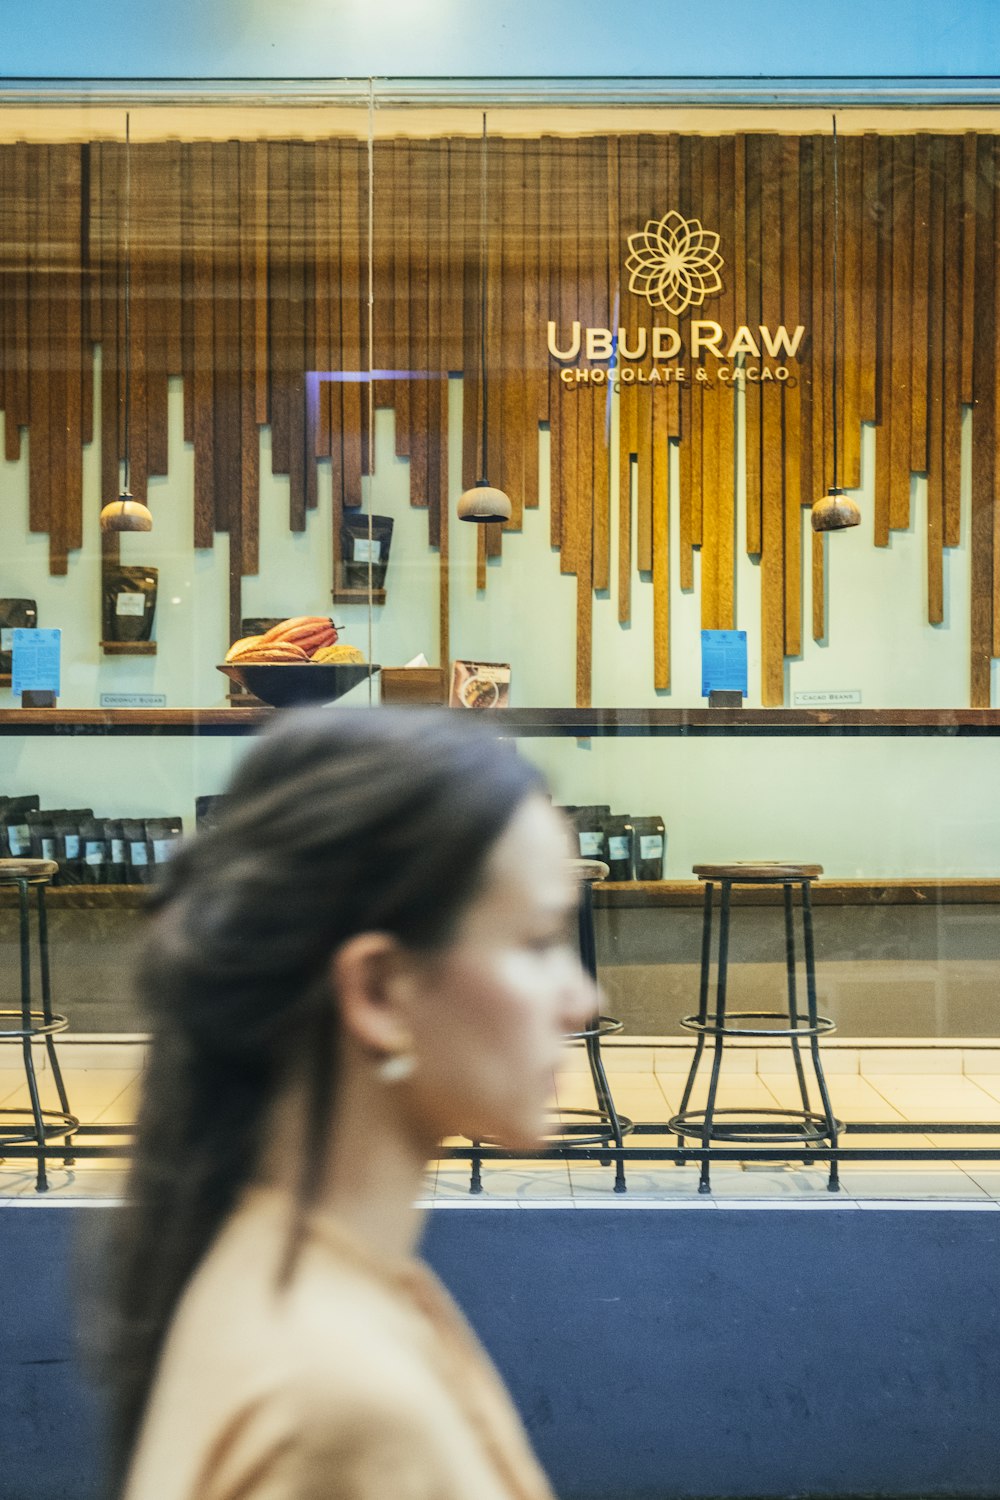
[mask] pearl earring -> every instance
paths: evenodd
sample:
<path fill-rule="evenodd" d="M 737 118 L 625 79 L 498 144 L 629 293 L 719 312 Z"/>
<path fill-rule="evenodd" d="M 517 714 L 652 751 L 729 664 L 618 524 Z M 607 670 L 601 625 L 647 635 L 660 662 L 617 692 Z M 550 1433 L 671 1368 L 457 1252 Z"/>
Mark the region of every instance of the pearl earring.
<path fill-rule="evenodd" d="M 412 1075 L 416 1067 L 415 1058 L 410 1054 L 406 1052 L 388 1055 L 377 1065 L 376 1075 L 381 1083 L 392 1084 L 404 1081 Z"/>

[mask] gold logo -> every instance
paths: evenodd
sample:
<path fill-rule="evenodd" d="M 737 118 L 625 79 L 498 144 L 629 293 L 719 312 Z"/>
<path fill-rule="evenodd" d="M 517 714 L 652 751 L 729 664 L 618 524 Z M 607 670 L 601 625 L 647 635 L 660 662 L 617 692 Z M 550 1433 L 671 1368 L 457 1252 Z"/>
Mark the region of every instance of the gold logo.
<path fill-rule="evenodd" d="M 704 229 L 699 219 L 686 220 L 673 209 L 658 221 L 648 220 L 644 230 L 628 236 L 629 255 L 624 266 L 629 275 L 628 290 L 646 298 L 652 306 L 661 306 L 674 315 L 680 315 L 691 306 L 700 306 L 707 297 L 721 291 L 722 283 L 719 273 L 724 262 L 718 251 L 720 237 L 718 233 Z"/>

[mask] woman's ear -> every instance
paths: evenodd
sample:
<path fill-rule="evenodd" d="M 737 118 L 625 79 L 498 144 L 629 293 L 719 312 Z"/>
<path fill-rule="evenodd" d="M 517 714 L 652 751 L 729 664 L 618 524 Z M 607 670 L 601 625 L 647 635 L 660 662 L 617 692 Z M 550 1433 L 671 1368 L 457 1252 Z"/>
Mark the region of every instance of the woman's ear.
<path fill-rule="evenodd" d="M 379 1058 L 403 1053 L 411 1047 L 411 1038 L 406 1016 L 400 1003 L 403 991 L 401 970 L 404 956 L 398 941 L 388 933 L 366 932 L 349 939 L 332 956 L 329 971 L 343 1030 L 362 1050 Z"/>

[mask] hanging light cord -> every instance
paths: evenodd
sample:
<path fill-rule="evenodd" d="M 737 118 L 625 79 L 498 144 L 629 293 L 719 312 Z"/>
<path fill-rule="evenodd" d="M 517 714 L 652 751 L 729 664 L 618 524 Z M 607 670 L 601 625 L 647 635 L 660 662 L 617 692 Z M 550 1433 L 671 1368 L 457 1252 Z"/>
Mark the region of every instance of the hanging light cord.
<path fill-rule="evenodd" d="M 130 207 L 131 203 L 130 116 L 127 112 L 126 119 L 124 250 L 124 326 L 125 352 L 123 444 L 124 450 L 124 496 L 130 495 L 130 406 L 131 392 L 130 297 Z"/>
<path fill-rule="evenodd" d="M 834 226 L 832 266 L 833 299 L 832 380 L 833 391 L 832 396 L 833 411 L 832 432 L 833 488 L 839 490 L 838 425 L 838 326 L 839 322 L 838 279 L 839 195 L 837 129 L 835 113 L 832 117 Z"/>
<path fill-rule="evenodd" d="M 487 467 L 488 418 L 488 398 L 486 354 L 487 289 L 486 250 L 487 243 L 486 228 L 487 202 L 487 116 L 484 110 L 483 117 L 481 160 L 480 225 L 480 384 L 482 413 L 481 428 L 480 482 L 485 484 Z"/>

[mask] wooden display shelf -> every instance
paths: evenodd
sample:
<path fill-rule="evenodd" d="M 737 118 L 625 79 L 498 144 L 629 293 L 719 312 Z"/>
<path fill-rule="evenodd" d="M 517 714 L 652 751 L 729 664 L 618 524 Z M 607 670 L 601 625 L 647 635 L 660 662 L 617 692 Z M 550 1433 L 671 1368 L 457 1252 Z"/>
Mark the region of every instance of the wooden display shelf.
<path fill-rule="evenodd" d="M 352 604 L 367 604 L 370 598 L 372 605 L 384 605 L 386 601 L 386 592 L 385 588 L 372 589 L 370 593 L 366 588 L 354 588 L 337 585 L 332 592 L 333 603 Z"/>
<path fill-rule="evenodd" d="M 810 887 L 813 906 L 922 906 L 998 904 L 1000 900 L 1000 878 L 944 879 L 909 877 L 872 880 L 819 879 Z M 618 909 L 661 907 L 666 908 L 702 908 L 704 903 L 704 884 L 694 879 L 644 882 L 601 882 L 592 886 L 595 907 Z M 732 889 L 732 904 L 747 906 L 780 906 L 783 900 L 782 887 L 737 886 Z"/>
<path fill-rule="evenodd" d="M 157 651 L 157 643 L 153 641 L 124 642 L 103 641 L 99 644 L 104 655 L 124 656 L 128 655 L 143 656 L 155 655 Z"/>
<path fill-rule="evenodd" d="M 1000 878 L 941 879 L 911 877 L 870 880 L 818 880 L 811 889 L 813 906 L 905 906 L 1000 905 Z M 667 880 L 655 882 L 603 882 L 593 886 L 595 907 L 605 909 L 702 909 L 704 893 L 701 882 L 694 880 Z M 58 909 L 141 909 L 150 897 L 151 885 L 69 885 L 48 887 L 46 901 Z M 782 888 L 736 886 L 731 894 L 734 906 L 781 906 Z M 17 900 L 16 890 L 0 889 L 0 909 L 13 909 Z"/>
<path fill-rule="evenodd" d="M 46 905 L 53 909 L 67 910 L 142 909 L 146 906 L 153 888 L 149 885 L 81 885 L 59 885 L 46 887 Z M 14 910 L 18 904 L 18 891 L 13 888 L 0 888 L 0 910 Z"/>
<path fill-rule="evenodd" d="M 852 738 L 887 736 L 992 736 L 1000 734 L 1000 709 L 916 710 L 768 710 L 512 708 L 480 715 L 503 737 L 638 737 L 841 736 Z M 198 734 L 244 733 L 281 711 L 266 707 L 234 707 L 158 709 L 0 709 L 0 735 L 71 729 L 82 732 Z M 468 715 L 466 709 L 441 710 Z"/>

